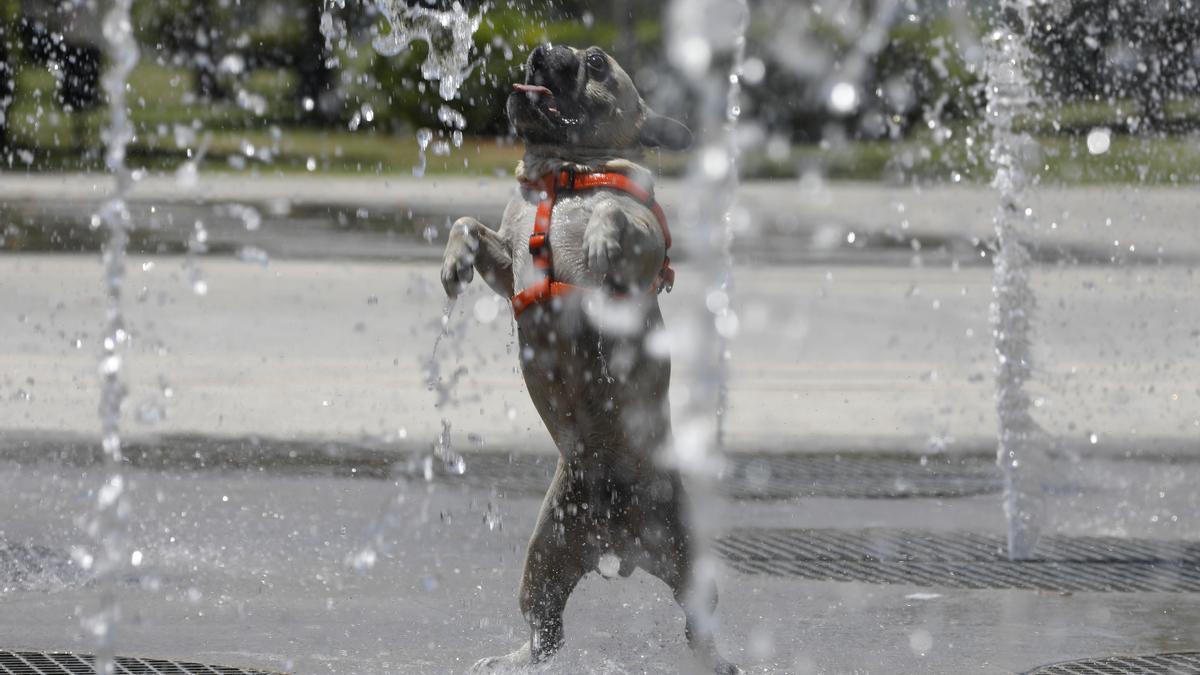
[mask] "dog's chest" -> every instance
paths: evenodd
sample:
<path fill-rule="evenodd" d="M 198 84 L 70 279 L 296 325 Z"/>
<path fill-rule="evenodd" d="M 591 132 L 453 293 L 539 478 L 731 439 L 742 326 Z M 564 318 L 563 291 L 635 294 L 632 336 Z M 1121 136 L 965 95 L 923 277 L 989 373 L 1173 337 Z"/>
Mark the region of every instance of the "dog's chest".
<path fill-rule="evenodd" d="M 549 234 L 549 245 L 554 279 L 567 283 L 588 286 L 598 285 L 601 276 L 587 270 L 583 243 L 585 231 L 592 213 L 602 200 L 614 198 L 601 190 L 560 195 L 554 203 Z M 513 256 L 515 287 L 519 290 L 527 287 L 540 280 L 541 272 L 534 266 L 529 244 L 539 203 L 516 196 L 506 210 L 504 227 L 509 231 L 509 242 Z"/>

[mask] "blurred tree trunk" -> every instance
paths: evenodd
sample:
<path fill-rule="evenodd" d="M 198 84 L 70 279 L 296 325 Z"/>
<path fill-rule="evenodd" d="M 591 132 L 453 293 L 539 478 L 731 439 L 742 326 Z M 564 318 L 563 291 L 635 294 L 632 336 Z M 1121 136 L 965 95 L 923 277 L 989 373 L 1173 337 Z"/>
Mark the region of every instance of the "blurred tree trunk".
<path fill-rule="evenodd" d="M 16 85 L 17 62 L 22 50 L 19 29 L 19 23 L 22 17 L 20 0 L 0 0 L 0 151 L 1 159 L 7 160 L 11 141 L 9 130 L 9 111 L 14 101 Z"/>
<path fill-rule="evenodd" d="M 14 40 L 13 27 L 8 20 L 8 14 L 6 10 L 0 16 L 0 154 L 7 154 L 9 149 L 8 118 L 8 110 L 12 103 L 15 89 L 15 64 L 13 59 L 14 51 L 12 41 Z"/>
<path fill-rule="evenodd" d="M 192 55 L 197 93 L 202 100 L 222 100 L 228 98 L 228 93 L 219 81 L 217 69 L 218 63 L 215 44 L 216 28 L 213 24 L 215 16 L 212 4 L 214 0 L 193 0 L 190 25 L 192 29 L 191 39 L 193 44 Z"/>
<path fill-rule="evenodd" d="M 326 122 L 333 119 L 335 111 L 329 109 L 328 99 L 333 87 L 335 74 L 333 69 L 327 63 L 326 40 L 321 30 L 321 22 L 325 4 L 324 0 L 308 0 L 305 4 L 304 13 L 304 34 L 295 61 L 298 78 L 297 97 L 303 115 L 313 122 Z M 306 99 L 311 101 L 311 107 L 306 103 Z"/>

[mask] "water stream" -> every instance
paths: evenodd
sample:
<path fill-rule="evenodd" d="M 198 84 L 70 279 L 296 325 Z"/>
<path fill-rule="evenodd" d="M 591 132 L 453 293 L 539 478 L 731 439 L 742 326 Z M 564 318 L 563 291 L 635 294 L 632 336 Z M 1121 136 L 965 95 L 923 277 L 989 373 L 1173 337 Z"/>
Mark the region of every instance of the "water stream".
<path fill-rule="evenodd" d="M 1014 120 L 1030 110 L 1032 90 L 1024 72 L 1026 56 L 1022 39 L 1005 20 L 1017 16 L 1021 25 L 1027 25 L 1020 2 L 1003 2 L 1002 13 L 987 40 L 986 70 L 988 99 L 985 116 L 993 134 L 989 158 L 995 171 L 992 184 L 1000 200 L 994 219 L 998 250 L 994 258 L 993 295 L 991 310 L 995 357 L 995 392 L 998 423 L 998 462 L 1004 474 L 1004 512 L 1007 520 L 1009 557 L 1017 560 L 1031 557 L 1040 534 L 1044 505 L 1041 477 L 1044 463 L 1037 441 L 1038 428 L 1031 415 L 1031 400 L 1026 388 L 1033 372 L 1031 349 L 1032 318 L 1036 303 L 1030 284 L 1030 256 L 1023 242 L 1034 226 L 1032 210 L 1025 206 L 1024 192 L 1029 180 L 1023 161 L 1029 154 L 1031 139 L 1014 129 Z"/>
<path fill-rule="evenodd" d="M 127 564 L 140 562 L 140 556 L 136 551 L 130 560 L 123 523 L 129 508 L 126 492 L 126 481 L 122 470 L 121 419 L 126 390 L 122 375 L 122 354 L 130 340 L 123 313 L 123 287 L 125 279 L 126 252 L 131 224 L 126 198 L 134 182 L 133 175 L 126 163 L 126 149 L 134 133 L 126 103 L 127 80 L 138 60 L 138 49 L 134 36 L 130 13 L 132 0 L 115 0 L 102 21 L 109 66 L 101 82 L 108 101 L 109 120 L 103 135 L 106 151 L 106 166 L 115 178 L 115 190 L 93 219 L 93 226 L 104 225 L 109 236 L 103 254 L 105 301 L 105 323 L 99 367 L 102 384 L 99 412 L 102 447 L 106 462 L 104 482 L 97 490 L 94 510 L 86 528 L 96 553 L 82 553 L 84 568 L 92 569 L 100 589 L 100 605 L 97 611 L 84 619 L 85 628 L 93 640 L 96 654 L 95 669 L 97 673 L 113 673 L 115 666 L 113 648 L 122 613 L 115 584 Z"/>
<path fill-rule="evenodd" d="M 692 307 L 682 325 L 672 327 L 672 349 L 684 366 L 675 372 L 689 373 L 691 377 L 675 377 L 672 384 L 687 391 L 681 415 L 674 424 L 675 439 L 666 459 L 693 479 L 693 528 L 702 553 L 696 565 L 697 588 L 705 588 L 717 569 L 704 544 L 713 534 L 705 524 L 717 521 L 708 511 L 719 501 L 709 498 L 722 465 L 722 452 L 728 342 L 737 332 L 737 318 L 731 303 L 732 263 L 730 255 L 738 182 L 738 147 L 736 131 L 740 110 L 740 81 L 749 11 L 745 0 L 674 0 L 668 12 L 668 57 L 685 77 L 687 85 L 700 102 L 685 196 L 680 203 L 680 219 L 690 230 L 688 257 L 698 263 L 687 270 L 698 277 L 683 282 L 703 289 L 700 303 Z M 691 598 L 693 609 L 701 616 L 707 611 L 700 598 Z M 712 624 L 702 627 L 711 632 Z"/>
<path fill-rule="evenodd" d="M 438 111 L 438 118 L 449 130 L 454 147 L 461 147 L 466 118 L 447 104 L 458 98 L 460 88 L 473 69 L 471 58 L 474 47 L 473 38 L 483 19 L 483 12 L 473 16 L 456 1 L 448 10 L 438 10 L 392 0 L 374 0 L 373 4 L 387 21 L 389 32 L 374 37 L 373 46 L 382 56 L 394 56 L 405 50 L 415 41 L 424 41 L 428 47 L 428 55 L 421 68 L 422 77 L 429 82 L 437 81 L 439 97 L 444 101 Z M 462 337 L 450 327 L 456 304 L 456 299 L 447 299 L 429 357 L 420 361 L 427 389 L 435 393 L 434 407 L 441 413 L 441 431 L 432 442 L 430 453 L 421 459 L 421 468 L 426 480 L 432 480 L 436 472 L 462 475 L 467 469 L 465 458 L 453 448 L 452 425 L 446 410 L 454 404 L 454 389 L 467 369 L 460 365 L 450 370 L 440 347 L 445 339 L 458 340 Z M 347 559 L 348 564 L 360 571 L 371 569 L 380 554 L 388 551 L 387 531 L 396 526 L 394 504 L 404 502 L 403 494 L 385 504 L 369 527 L 367 544 Z M 331 12 L 344 6 L 340 1 L 327 6 L 320 28 L 331 47 L 345 34 L 344 24 L 333 18 Z M 427 154 L 434 139 L 433 130 L 421 127 L 416 133 L 419 152 L 418 164 L 413 169 L 413 176 L 423 178 L 427 165 Z M 450 145 L 443 140 L 433 144 L 433 154 L 448 154 Z M 437 240 L 437 230 L 431 230 L 426 238 L 432 246 Z"/>

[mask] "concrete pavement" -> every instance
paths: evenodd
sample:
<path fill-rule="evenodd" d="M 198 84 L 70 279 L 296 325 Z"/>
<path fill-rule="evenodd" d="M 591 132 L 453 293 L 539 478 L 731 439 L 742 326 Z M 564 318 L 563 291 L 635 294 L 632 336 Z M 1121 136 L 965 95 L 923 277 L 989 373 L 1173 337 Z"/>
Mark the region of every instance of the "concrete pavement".
<path fill-rule="evenodd" d="M 205 296 L 193 293 L 193 272 L 185 258 L 134 258 L 130 261 L 127 288 L 132 348 L 125 359 L 130 388 L 126 429 L 131 434 L 180 433 L 316 438 L 368 437 L 403 444 L 432 442 L 446 417 L 460 446 L 477 449 L 550 449 L 517 374 L 510 311 L 478 284 L 458 304 L 451 322 L 453 336 L 443 344 L 443 371 L 464 368 L 449 409 L 435 410 L 436 395 L 423 385 L 444 300 L 433 265 L 273 260 L 268 267 L 223 258 L 201 259 L 195 265 L 208 286 Z M 991 451 L 994 433 L 989 322 L 990 274 L 986 269 L 832 266 L 748 266 L 737 269 L 736 307 L 742 326 L 731 347 L 728 430 L 731 450 L 928 449 Z M 1035 413 L 1050 440 L 1081 452 L 1194 451 L 1200 432 L 1200 327 L 1191 268 L 1066 266 L 1038 270 L 1033 279 L 1037 291 Z M 0 256 L 0 292 L 11 324 L 0 336 L 0 429 L 94 433 L 101 268 L 92 256 Z M 683 264 L 677 291 L 661 299 L 668 323 L 697 300 L 690 266 Z M 690 373 L 677 370 L 673 395 L 677 402 Z"/>

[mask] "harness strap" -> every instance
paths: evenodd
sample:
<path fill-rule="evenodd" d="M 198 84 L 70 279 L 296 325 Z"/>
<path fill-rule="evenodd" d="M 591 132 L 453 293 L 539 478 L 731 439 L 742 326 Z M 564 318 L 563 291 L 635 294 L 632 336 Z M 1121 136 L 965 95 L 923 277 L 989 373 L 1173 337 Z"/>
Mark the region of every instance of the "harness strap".
<path fill-rule="evenodd" d="M 665 214 L 652 193 L 624 174 L 613 172 L 596 172 L 578 173 L 570 169 L 546 175 L 536 181 L 522 184 L 529 189 L 538 190 L 544 195 L 539 202 L 529 243 L 529 248 L 535 267 L 546 274 L 542 280 L 523 290 L 511 299 L 514 312 L 517 316 L 528 307 L 580 288 L 572 285 L 553 280 L 552 258 L 549 244 L 549 234 L 553 210 L 559 191 L 577 191 L 606 188 L 628 193 L 652 211 L 663 233 L 665 248 L 670 249 L 672 242 L 670 232 Z M 664 255 L 663 264 L 652 288 L 651 292 L 672 291 L 675 275 L 668 256 Z"/>
<path fill-rule="evenodd" d="M 521 291 L 514 296 L 511 301 L 515 314 L 518 315 L 532 305 L 582 289 L 581 287 L 552 280 L 548 277 L 544 277 L 533 285 Z"/>

